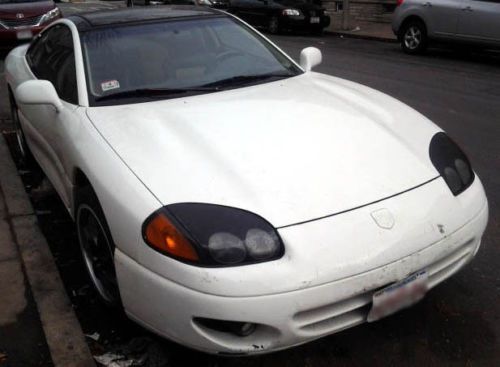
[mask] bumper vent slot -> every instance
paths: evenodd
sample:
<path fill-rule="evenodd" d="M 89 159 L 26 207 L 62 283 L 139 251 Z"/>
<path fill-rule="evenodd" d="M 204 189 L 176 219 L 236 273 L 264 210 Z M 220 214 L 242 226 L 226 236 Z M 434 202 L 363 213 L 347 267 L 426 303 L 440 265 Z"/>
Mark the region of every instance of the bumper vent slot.
<path fill-rule="evenodd" d="M 328 304 L 315 308 L 298 312 L 293 316 L 293 321 L 298 330 L 311 336 L 317 336 L 337 332 L 364 322 L 371 307 L 373 293 L 391 284 L 389 283 L 384 285 L 336 303 Z M 453 274 L 469 261 L 477 245 L 477 241 L 471 239 L 452 253 L 431 264 L 426 266 L 429 273 L 429 288 L 433 287 Z"/>

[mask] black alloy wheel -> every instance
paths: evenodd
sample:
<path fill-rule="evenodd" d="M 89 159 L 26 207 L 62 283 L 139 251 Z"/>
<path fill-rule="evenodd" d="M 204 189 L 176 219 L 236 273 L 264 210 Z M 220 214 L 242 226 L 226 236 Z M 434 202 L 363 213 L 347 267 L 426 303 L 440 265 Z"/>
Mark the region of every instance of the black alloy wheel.
<path fill-rule="evenodd" d="M 96 291 L 103 302 L 108 306 L 115 307 L 120 305 L 120 298 L 114 263 L 114 252 L 115 246 L 108 226 L 101 207 L 95 194 L 91 187 L 86 187 L 78 192 L 78 201 L 76 215 L 76 224 L 81 253 L 88 273 Z"/>

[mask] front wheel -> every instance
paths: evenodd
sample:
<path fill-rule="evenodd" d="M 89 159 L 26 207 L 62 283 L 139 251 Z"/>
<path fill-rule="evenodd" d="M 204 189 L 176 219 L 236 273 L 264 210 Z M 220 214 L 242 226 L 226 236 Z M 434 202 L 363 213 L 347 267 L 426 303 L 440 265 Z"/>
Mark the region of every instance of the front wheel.
<path fill-rule="evenodd" d="M 428 41 L 426 28 L 423 22 L 414 20 L 409 22 L 403 26 L 399 35 L 401 46 L 404 52 L 410 54 L 421 54 L 426 50 Z"/>
<path fill-rule="evenodd" d="M 78 238 L 82 255 L 87 271 L 94 286 L 101 300 L 108 306 L 115 307 L 120 305 L 120 298 L 114 263 L 114 251 L 115 247 L 102 209 L 94 192 L 89 186 L 81 190 L 78 194 L 76 216 L 76 222 Z"/>

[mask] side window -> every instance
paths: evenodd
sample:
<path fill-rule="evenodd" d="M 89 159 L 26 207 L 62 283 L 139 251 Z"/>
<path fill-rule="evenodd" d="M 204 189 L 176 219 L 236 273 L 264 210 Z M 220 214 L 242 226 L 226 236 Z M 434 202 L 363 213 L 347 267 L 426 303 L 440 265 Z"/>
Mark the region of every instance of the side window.
<path fill-rule="evenodd" d="M 60 98 L 65 101 L 70 103 L 77 104 L 78 102 L 75 61 L 72 35 L 70 29 L 64 25 L 57 25 L 42 33 L 40 37 L 36 39 L 27 52 L 27 59 L 32 71 L 37 78 L 50 81 L 54 86 Z"/>
<path fill-rule="evenodd" d="M 48 32 L 43 32 L 45 33 L 40 33 L 33 41 L 29 48 L 28 48 L 26 56 L 27 56 L 28 63 L 30 67 L 34 73 L 34 64 L 33 60 L 41 59 L 40 58 L 40 53 L 42 52 L 43 48 L 43 44 L 45 41 Z"/>

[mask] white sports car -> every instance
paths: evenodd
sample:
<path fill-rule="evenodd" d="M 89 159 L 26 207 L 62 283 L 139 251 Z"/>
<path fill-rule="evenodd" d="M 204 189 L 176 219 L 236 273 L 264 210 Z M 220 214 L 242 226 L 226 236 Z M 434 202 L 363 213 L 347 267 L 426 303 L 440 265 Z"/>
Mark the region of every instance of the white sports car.
<path fill-rule="evenodd" d="M 52 183 L 76 223 L 81 248 L 92 282 L 105 303 L 122 306 L 129 317 L 160 335 L 199 350 L 228 355 L 263 353 L 297 345 L 367 321 L 374 321 L 418 301 L 430 289 L 463 267 L 477 253 L 488 217 L 488 206 L 483 187 L 460 148 L 438 127 L 411 108 L 379 92 L 352 82 L 310 71 L 322 60 L 320 51 L 311 47 L 301 51 L 300 66 L 255 30 L 229 14 L 206 8 L 169 7 L 149 9 L 128 9 L 74 16 L 55 22 L 29 45 L 16 48 L 6 58 L 6 75 L 20 150 L 26 155 L 32 153 Z"/>

